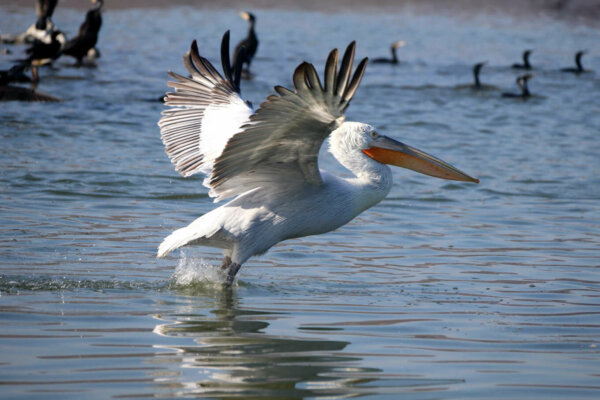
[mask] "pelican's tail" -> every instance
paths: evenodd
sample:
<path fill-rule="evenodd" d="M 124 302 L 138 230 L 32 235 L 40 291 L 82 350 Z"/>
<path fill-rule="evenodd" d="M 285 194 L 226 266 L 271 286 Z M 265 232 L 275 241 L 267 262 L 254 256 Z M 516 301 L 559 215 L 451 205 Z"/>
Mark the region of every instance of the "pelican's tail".
<path fill-rule="evenodd" d="M 187 226 L 176 230 L 164 239 L 158 248 L 157 255 L 158 258 L 164 258 L 172 251 L 178 248 L 188 245 L 203 245 L 214 246 L 217 242 L 217 248 L 220 244 L 218 239 L 221 237 L 218 233 L 221 229 L 220 218 L 219 219 L 221 208 L 218 208 L 200 217 Z"/>
<path fill-rule="evenodd" d="M 194 233 L 189 226 L 177 230 L 172 233 L 164 239 L 158 248 L 157 255 L 158 258 L 163 258 L 167 256 L 170 252 L 185 245 L 194 240 L 198 238 Z"/>

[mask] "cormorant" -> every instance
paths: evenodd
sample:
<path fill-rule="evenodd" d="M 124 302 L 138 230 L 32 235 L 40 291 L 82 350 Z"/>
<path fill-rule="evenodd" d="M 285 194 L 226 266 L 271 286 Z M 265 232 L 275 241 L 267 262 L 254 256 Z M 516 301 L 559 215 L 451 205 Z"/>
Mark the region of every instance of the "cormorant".
<path fill-rule="evenodd" d="M 51 18 L 53 14 L 55 8 L 58 2 L 58 0 L 37 0 L 36 5 L 36 11 L 38 18 L 42 17 L 47 18 Z"/>
<path fill-rule="evenodd" d="M 29 27 L 26 31 L 18 35 L 0 35 L 0 43 L 17 44 L 30 44 L 35 42 L 36 40 L 50 43 L 50 33 L 58 29 L 51 20 L 51 18 L 58 0 L 37 0 L 36 5 L 36 10 L 37 18 L 36 22 Z"/>
<path fill-rule="evenodd" d="M 14 66 L 7 70 L 0 70 L 0 86 L 4 86 L 14 82 L 24 83 L 25 82 L 31 82 L 31 78 L 24 74 L 25 69 L 29 66 L 25 63 L 21 63 Z"/>
<path fill-rule="evenodd" d="M 529 57 L 533 50 L 525 50 L 522 55 L 523 60 L 523 64 L 516 63 L 512 65 L 512 68 L 517 69 L 524 69 L 528 70 L 532 69 L 532 67 L 529 61 Z"/>
<path fill-rule="evenodd" d="M 397 48 L 405 46 L 405 42 L 403 41 L 397 41 L 393 43 L 392 44 L 390 48 L 392 56 L 392 58 L 391 59 L 387 58 L 375 58 L 370 62 L 375 63 L 398 64 L 399 62 L 396 52 Z"/>
<path fill-rule="evenodd" d="M 487 63 L 485 62 L 476 63 L 473 67 L 474 83 L 473 87 L 479 89 L 482 87 L 482 86 L 480 82 L 479 75 L 481 68 Z"/>
<path fill-rule="evenodd" d="M 62 48 L 66 41 L 65 36 L 61 31 L 55 30 L 50 34 L 51 41 L 49 44 L 38 40 L 33 43 L 26 51 L 28 55 L 27 59 L 23 60 L 28 64 L 37 66 L 42 65 L 49 64 L 59 56 Z"/>
<path fill-rule="evenodd" d="M 576 68 L 568 67 L 570 68 L 562 68 L 561 71 L 564 72 L 574 73 L 578 74 L 584 72 L 586 72 L 585 71 L 582 65 L 581 60 L 582 56 L 587 52 L 585 51 L 578 51 L 575 55 L 575 60 Z"/>
<path fill-rule="evenodd" d="M 238 43 L 234 51 L 234 64 L 237 63 L 237 58 L 241 55 L 242 65 L 247 64 L 246 70 L 249 70 L 251 62 L 256 52 L 259 42 L 256 35 L 254 28 L 256 19 L 254 15 L 249 12 L 244 11 L 239 13 L 242 18 L 250 22 L 250 24 L 247 37 Z M 240 51 L 243 46 L 245 49 L 245 54 L 240 54 Z"/>
<path fill-rule="evenodd" d="M 33 78 L 31 88 L 27 88 L 19 86 L 11 86 L 7 84 L 11 81 L 4 81 L 5 76 L 0 73 L 0 101 L 17 101 L 40 102 L 60 102 L 61 100 L 57 98 L 35 90 L 39 81 L 37 67 L 33 66 L 31 70 Z M 10 72 L 10 70 L 6 72 Z"/>
<path fill-rule="evenodd" d="M 81 65 L 84 57 L 88 56 L 88 54 L 100 54 L 95 48 L 98 37 L 98 33 L 101 27 L 102 23 L 101 9 L 103 5 L 103 0 L 93 0 L 91 1 L 97 5 L 87 12 L 85 20 L 80 26 L 78 35 L 67 42 L 62 50 L 61 54 L 72 56 L 77 59 L 77 65 Z"/>
<path fill-rule="evenodd" d="M 526 98 L 530 97 L 530 94 L 527 83 L 532 77 L 533 76 L 529 74 L 525 74 L 518 77 L 516 81 L 517 85 L 521 88 L 521 93 L 502 93 L 502 97 L 521 98 Z"/>

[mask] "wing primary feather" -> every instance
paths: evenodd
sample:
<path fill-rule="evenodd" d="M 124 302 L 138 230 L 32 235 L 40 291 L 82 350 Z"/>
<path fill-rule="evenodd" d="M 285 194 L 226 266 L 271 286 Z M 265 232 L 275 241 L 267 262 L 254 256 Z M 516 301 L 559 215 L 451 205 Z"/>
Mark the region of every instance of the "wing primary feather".
<path fill-rule="evenodd" d="M 228 29 L 224 34 L 222 39 L 221 46 L 221 60 L 223 71 L 227 80 L 233 82 L 229 51 L 230 32 Z"/>
<path fill-rule="evenodd" d="M 355 41 L 352 41 L 348 46 L 344 54 L 342 62 L 337 80 L 336 93 L 335 91 L 336 96 L 342 96 L 346 89 L 352 68 L 355 50 Z"/>
<path fill-rule="evenodd" d="M 293 95 L 294 93 L 294 92 L 282 86 L 278 85 L 274 87 L 274 90 L 281 96 L 286 96 Z"/>
<path fill-rule="evenodd" d="M 211 77 L 213 81 L 225 80 L 214 67 L 213 67 L 209 61 L 199 55 L 199 52 L 196 40 L 195 39 L 192 43 L 190 51 L 190 56 L 191 60 L 201 75 L 203 73 Z"/>
<path fill-rule="evenodd" d="M 202 77 L 200 73 L 196 67 L 193 63 L 191 57 L 190 53 L 188 50 L 183 56 L 183 62 L 184 66 L 193 78 L 200 78 Z"/>
<path fill-rule="evenodd" d="M 353 77 L 348 87 L 343 96 L 343 100 L 347 102 L 351 100 L 359 86 L 365 71 L 368 60 L 368 58 L 364 58 L 357 67 Z"/>
<path fill-rule="evenodd" d="M 311 87 L 321 93 L 324 91 L 317 73 L 313 65 L 311 64 L 307 64 L 305 69 L 306 77 Z"/>
<path fill-rule="evenodd" d="M 328 93 L 335 93 L 335 84 L 337 72 L 338 58 L 338 49 L 333 49 L 330 53 L 327 60 L 325 68 L 324 77 L 324 83 L 325 85 L 324 90 Z"/>
<path fill-rule="evenodd" d="M 296 87 L 296 92 L 300 93 L 301 92 L 309 90 L 305 78 L 305 73 L 306 67 L 308 63 L 304 62 L 298 66 L 294 72 L 293 77 L 293 81 L 295 89 Z"/>

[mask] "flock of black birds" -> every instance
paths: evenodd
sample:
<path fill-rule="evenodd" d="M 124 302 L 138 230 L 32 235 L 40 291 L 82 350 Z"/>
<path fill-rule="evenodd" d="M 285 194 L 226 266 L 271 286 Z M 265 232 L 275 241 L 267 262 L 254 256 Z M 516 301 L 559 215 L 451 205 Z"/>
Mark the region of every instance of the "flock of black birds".
<path fill-rule="evenodd" d="M 506 92 L 502 93 L 502 97 L 517 98 L 527 98 L 531 96 L 528 86 L 528 81 L 534 76 L 529 73 L 521 75 L 515 80 L 521 91 L 520 93 L 516 93 Z M 560 72 L 579 74 L 587 71 L 583 68 L 581 60 L 582 57 L 585 53 L 585 51 L 578 51 L 575 55 L 575 61 L 576 67 L 569 67 L 560 69 Z M 529 60 L 531 54 L 534 50 L 525 50 L 522 55 L 523 63 L 514 63 L 511 67 L 512 69 L 521 70 L 532 70 L 533 68 Z M 480 89 L 484 87 L 481 83 L 479 77 L 480 71 L 485 64 L 485 62 L 474 64 L 473 68 L 474 82 L 473 88 Z"/>
<path fill-rule="evenodd" d="M 98 39 L 98 34 L 102 24 L 101 10 L 103 5 L 103 0 L 91 0 L 93 6 L 86 14 L 84 22 L 81 24 L 77 35 L 69 40 L 65 36 L 52 21 L 52 16 L 56 7 L 58 0 L 37 0 L 36 9 L 37 21 L 24 32 L 18 35 L 0 35 L 0 43 L 28 45 L 25 51 L 26 58 L 15 60 L 16 64 L 9 69 L 0 71 L 0 101 L 61 101 L 57 98 L 37 91 L 36 88 L 39 82 L 39 67 L 51 65 L 53 61 L 62 56 L 69 56 L 75 58 L 77 66 L 82 66 L 84 58 L 93 59 L 97 58 L 101 55 L 95 47 Z M 12 83 L 27 83 L 31 83 L 30 88 L 14 85 Z M 31 71 L 31 77 L 26 75 L 25 71 Z"/>
<path fill-rule="evenodd" d="M 27 58 L 20 60 L 9 70 L 0 71 L 0 101 L 12 100 L 31 101 L 61 101 L 56 98 L 36 91 L 35 87 L 39 81 L 38 67 L 50 64 L 60 56 L 66 55 L 76 58 L 76 66 L 82 66 L 84 58 L 94 59 L 99 57 L 101 53 L 95 48 L 102 21 L 101 10 L 104 0 L 91 0 L 94 5 L 87 13 L 84 21 L 81 25 L 77 36 L 67 41 L 64 35 L 52 22 L 51 18 L 58 0 L 37 0 L 37 21 L 23 33 L 16 36 L 0 35 L 0 43 L 25 44 L 31 45 L 26 50 Z M 251 79 L 250 66 L 259 44 L 255 29 L 256 18 L 252 13 L 245 11 L 238 14 L 249 23 L 247 37 L 238 43 L 234 51 L 233 64 L 242 63 L 242 78 Z M 518 77 L 516 81 L 521 93 L 502 93 L 502 97 L 521 98 L 525 99 L 531 96 L 527 82 L 533 77 L 529 72 Z M 396 50 L 405 45 L 405 41 L 397 41 L 390 44 L 391 58 L 375 58 L 370 61 L 375 64 L 383 64 L 396 65 L 401 63 Z M 561 68 L 560 72 L 579 74 L 585 72 L 581 60 L 586 51 L 578 51 L 575 55 L 575 67 Z M 518 70 L 533 70 L 529 59 L 533 50 L 525 50 L 522 55 L 523 63 L 515 63 L 511 67 Z M 479 74 L 486 62 L 480 62 L 473 66 L 474 83 L 472 87 L 477 90 L 487 88 L 480 81 Z M 32 88 L 9 85 L 15 82 L 31 82 Z M 31 70 L 31 79 L 25 74 L 25 70 Z"/>

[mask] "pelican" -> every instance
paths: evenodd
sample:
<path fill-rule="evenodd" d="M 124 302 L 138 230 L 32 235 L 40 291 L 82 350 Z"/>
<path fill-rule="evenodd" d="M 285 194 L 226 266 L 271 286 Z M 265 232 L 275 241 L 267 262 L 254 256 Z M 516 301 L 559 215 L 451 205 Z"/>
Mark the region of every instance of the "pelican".
<path fill-rule="evenodd" d="M 529 61 L 529 57 L 533 50 L 525 50 L 522 55 L 523 60 L 523 64 L 516 63 L 512 65 L 513 70 L 514 69 L 524 69 L 528 70 L 532 69 L 532 67 Z"/>
<path fill-rule="evenodd" d="M 246 69 L 249 70 L 252 60 L 256 52 L 259 43 L 254 29 L 256 20 L 255 16 L 249 12 L 244 11 L 239 13 L 240 17 L 245 20 L 250 22 L 247 37 L 238 43 L 234 51 L 234 65 L 239 57 L 241 61 L 247 65 Z M 245 53 L 241 54 L 240 50 L 245 47 Z"/>
<path fill-rule="evenodd" d="M 403 41 L 397 41 L 391 44 L 390 50 L 392 55 L 392 59 L 386 58 L 376 58 L 372 60 L 373 63 L 377 63 L 398 64 L 399 62 L 396 50 L 400 47 L 404 47 L 406 43 Z"/>
<path fill-rule="evenodd" d="M 521 98 L 527 98 L 531 96 L 530 92 L 528 88 L 528 81 L 532 78 L 532 74 L 526 74 L 518 77 L 516 81 L 517 85 L 521 88 L 521 93 L 502 93 L 502 97 Z"/>
<path fill-rule="evenodd" d="M 207 59 L 199 55 L 196 41 L 192 42 L 190 51 L 184 54 L 183 63 L 192 78 L 169 72 L 175 80 L 167 84 L 176 90 L 166 94 L 165 104 L 173 108 L 164 111 L 158 124 L 167 154 L 178 172 L 185 177 L 198 173 L 205 174 L 204 184 L 216 202 L 228 198 L 233 199 L 166 237 L 158 248 L 157 257 L 162 258 L 175 249 L 188 245 L 200 245 L 221 248 L 223 252 L 222 270 L 227 271 L 224 286 L 230 286 L 241 266 L 252 256 L 263 254 L 276 244 L 284 240 L 329 232 L 346 224 L 362 212 L 383 200 L 392 187 L 392 171 L 386 164 L 399 166 L 440 178 L 471 182 L 479 181 L 448 164 L 422 151 L 381 134 L 372 126 L 364 123 L 345 121 L 344 113 L 357 89 L 365 71 L 367 58 L 361 60 L 352 76 L 355 41 L 347 47 L 338 71 L 338 49 L 331 51 L 326 62 L 323 85 L 312 63 L 302 62 L 293 73 L 294 91 L 275 85 L 275 92 L 254 112 L 240 95 L 241 60 L 231 66 L 229 56 L 229 32 L 225 32 L 221 46 L 222 76 Z M 318 156 L 321 145 L 330 136 L 329 152 L 355 176 L 349 178 L 340 177 L 318 168 Z"/>
<path fill-rule="evenodd" d="M 568 67 L 570 68 L 563 68 L 562 67 L 561 72 L 566 72 L 579 74 L 580 73 L 585 72 L 585 71 L 582 65 L 581 60 L 582 56 L 587 52 L 585 51 L 578 51 L 575 55 L 575 60 L 576 68 Z"/>

